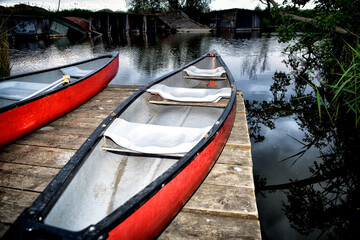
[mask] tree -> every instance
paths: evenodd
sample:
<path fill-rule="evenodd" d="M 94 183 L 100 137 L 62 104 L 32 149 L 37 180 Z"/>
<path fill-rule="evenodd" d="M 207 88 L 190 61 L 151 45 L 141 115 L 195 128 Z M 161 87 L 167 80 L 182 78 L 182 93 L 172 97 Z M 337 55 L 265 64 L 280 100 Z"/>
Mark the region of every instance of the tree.
<path fill-rule="evenodd" d="M 153 0 L 130 0 L 128 3 L 129 10 L 132 12 L 141 13 L 154 13 L 163 11 L 174 10 L 182 10 L 186 12 L 190 16 L 194 15 L 198 13 L 203 13 L 209 11 L 209 5 L 212 0 L 198 0 L 200 1 L 194 0 L 159 0 L 161 1 Z"/>
<path fill-rule="evenodd" d="M 281 5 L 273 0 L 260 0 L 266 4 L 271 4 L 273 14 L 280 18 L 282 23 L 278 29 L 280 42 L 292 42 L 287 49 L 290 54 L 288 63 L 298 75 L 303 75 L 307 73 L 314 77 L 314 73 L 319 73 L 317 79 L 320 84 L 314 85 L 312 81 L 308 84 L 315 88 L 319 97 L 318 104 L 328 112 L 331 119 L 335 119 L 342 115 L 350 114 L 354 115 L 354 125 L 357 127 L 360 123 L 360 80 L 360 69 L 357 67 L 360 62 L 360 47 L 359 43 L 360 33 L 360 0 L 316 0 L 314 10 L 301 10 L 301 7 L 311 0 L 284 0 Z"/>
<path fill-rule="evenodd" d="M 132 0 L 127 3 L 130 12 L 140 13 L 147 14 L 152 14 L 154 13 L 163 11 L 168 10 L 168 5 L 167 1 L 147 0 Z"/>

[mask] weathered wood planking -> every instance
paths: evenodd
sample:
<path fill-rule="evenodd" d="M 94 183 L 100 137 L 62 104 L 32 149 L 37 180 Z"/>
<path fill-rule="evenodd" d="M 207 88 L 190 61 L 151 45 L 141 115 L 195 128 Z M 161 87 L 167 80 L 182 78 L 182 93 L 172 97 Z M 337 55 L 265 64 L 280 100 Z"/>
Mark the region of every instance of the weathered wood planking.
<path fill-rule="evenodd" d="M 114 87 L 110 86 L 79 108 L 29 135 L 22 138 L 0 150 L 0 235 L 1 237 L 24 209 L 32 203 L 87 138 L 109 113 L 133 93 L 135 88 Z M 238 99 L 236 117 L 232 133 L 226 146 L 216 164 L 204 182 L 183 209 L 161 235 L 158 239 L 182 239 L 186 238 L 207 239 L 261 239 L 254 189 L 250 140 L 247 128 L 245 108 L 243 100 L 239 92 Z"/>
<path fill-rule="evenodd" d="M 217 239 L 261 239 L 258 221 L 239 217 L 232 217 L 213 214 L 202 214 L 182 211 L 177 216 L 159 238 L 159 239 L 164 240 L 196 239 L 202 240 Z"/>

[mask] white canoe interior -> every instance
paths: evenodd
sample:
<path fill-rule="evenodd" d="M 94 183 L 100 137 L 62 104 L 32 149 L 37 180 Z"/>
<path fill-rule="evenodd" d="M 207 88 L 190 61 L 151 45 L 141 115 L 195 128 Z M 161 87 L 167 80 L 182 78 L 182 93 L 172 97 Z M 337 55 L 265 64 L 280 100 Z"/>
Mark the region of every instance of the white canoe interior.
<path fill-rule="evenodd" d="M 106 134 L 100 138 L 91 151 L 86 157 L 84 162 L 79 170 L 49 213 L 45 218 L 44 223 L 72 231 L 78 231 L 98 222 L 118 208 L 174 165 L 179 160 L 173 154 L 182 153 L 178 156 L 182 156 L 196 145 L 216 122 L 224 111 L 224 107 L 212 106 L 203 106 L 201 102 L 193 105 L 182 102 L 178 105 L 176 101 L 171 104 L 154 104 L 149 102 L 151 93 L 145 92 L 137 99 L 105 129 Z M 163 85 L 174 88 L 205 89 L 211 90 L 209 86 L 200 84 L 199 80 L 184 78 L 184 72 L 179 72 L 161 82 Z M 213 63 L 213 58 L 208 57 L 195 64 L 198 68 L 212 69 Z M 217 81 L 218 85 L 215 89 L 231 89 L 228 80 Z M 131 152 L 129 155 L 124 149 Z M 220 66 L 218 60 L 216 64 Z"/>
<path fill-rule="evenodd" d="M 88 62 L 69 67 L 57 69 L 52 70 L 44 72 L 26 75 L 17 77 L 7 80 L 0 81 L 0 108 L 1 108 L 19 101 L 27 99 L 31 95 L 35 96 L 53 90 L 62 86 L 62 82 L 63 78 L 66 74 L 70 76 L 70 82 L 75 82 L 79 79 L 97 70 L 106 64 L 109 60 L 109 58 L 103 58 L 95 59 L 92 61 Z"/>

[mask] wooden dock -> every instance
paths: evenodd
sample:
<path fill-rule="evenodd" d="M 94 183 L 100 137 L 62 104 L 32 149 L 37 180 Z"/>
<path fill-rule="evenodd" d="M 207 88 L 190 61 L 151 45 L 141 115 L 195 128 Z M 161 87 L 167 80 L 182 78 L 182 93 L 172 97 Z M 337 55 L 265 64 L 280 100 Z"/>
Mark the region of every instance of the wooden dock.
<path fill-rule="evenodd" d="M 33 202 L 88 137 L 107 115 L 134 92 L 136 88 L 109 86 L 91 100 L 67 115 L 3 148 L 0 148 L 0 238 L 25 208 L 30 206 Z M 204 182 L 176 217 L 160 236 L 158 239 L 261 239 L 260 228 L 254 192 L 254 185 L 252 169 L 251 146 L 247 126 L 244 102 L 239 92 L 235 122 L 228 142 L 216 164 Z"/>

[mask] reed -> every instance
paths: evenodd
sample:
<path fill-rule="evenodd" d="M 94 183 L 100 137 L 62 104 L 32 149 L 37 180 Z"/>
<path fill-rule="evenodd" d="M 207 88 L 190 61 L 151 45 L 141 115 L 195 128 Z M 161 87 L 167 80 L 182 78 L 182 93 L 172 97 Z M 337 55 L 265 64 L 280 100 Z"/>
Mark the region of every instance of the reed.
<path fill-rule="evenodd" d="M 339 109 L 346 106 L 347 112 L 353 112 L 355 119 L 355 126 L 357 127 L 360 122 L 360 45 L 358 42 L 354 48 L 350 44 L 346 43 L 346 44 L 350 51 L 350 59 L 346 63 L 342 63 L 338 62 L 341 68 L 342 73 L 339 76 L 339 80 L 332 85 L 329 85 L 333 90 L 334 95 L 331 102 L 336 104 L 336 115 L 340 112 Z"/>
<path fill-rule="evenodd" d="M 9 76 L 11 68 L 10 67 L 9 46 L 8 41 L 8 37 L 6 33 L 4 25 L 4 21 L 2 22 L 0 22 L 0 77 L 2 77 Z"/>
<path fill-rule="evenodd" d="M 320 119 L 322 114 L 322 108 L 325 109 L 327 114 L 332 122 L 339 117 L 339 115 L 352 113 L 354 116 L 355 129 L 359 126 L 360 122 L 360 44 L 358 43 L 353 47 L 347 43 L 346 43 L 349 53 L 349 57 L 345 59 L 341 62 L 335 58 L 341 70 L 336 79 L 332 84 L 326 84 L 327 80 L 323 80 L 323 86 L 326 88 L 319 89 L 313 80 L 313 82 L 307 81 L 308 85 L 313 88 L 316 95 Z M 299 97 L 298 99 L 309 97 L 309 96 Z M 329 91 L 324 91 L 324 89 L 329 89 Z M 309 74 L 310 78 L 312 78 L 310 72 Z"/>

